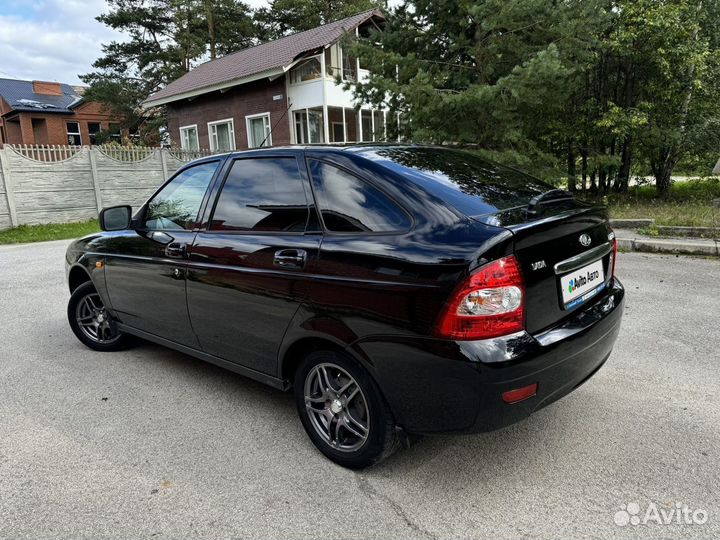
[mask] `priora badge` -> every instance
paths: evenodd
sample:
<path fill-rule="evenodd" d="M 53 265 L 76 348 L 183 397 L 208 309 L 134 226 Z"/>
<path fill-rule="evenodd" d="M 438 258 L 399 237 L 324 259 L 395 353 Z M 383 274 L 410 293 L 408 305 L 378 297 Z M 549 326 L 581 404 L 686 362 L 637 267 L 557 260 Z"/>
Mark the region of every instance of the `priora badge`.
<path fill-rule="evenodd" d="M 582 246 L 586 247 L 590 245 L 592 241 L 591 237 L 587 234 L 583 234 L 579 237 L 579 241 Z"/>

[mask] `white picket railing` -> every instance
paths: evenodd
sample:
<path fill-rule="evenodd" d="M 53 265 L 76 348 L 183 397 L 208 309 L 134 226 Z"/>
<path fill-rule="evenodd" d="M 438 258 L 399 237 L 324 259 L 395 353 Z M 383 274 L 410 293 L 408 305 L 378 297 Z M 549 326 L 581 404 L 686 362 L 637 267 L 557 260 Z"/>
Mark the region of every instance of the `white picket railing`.
<path fill-rule="evenodd" d="M 185 162 L 204 157 L 218 153 L 207 149 L 191 150 L 187 150 L 179 148 L 171 148 L 169 151 L 170 155 L 181 161 Z"/>
<path fill-rule="evenodd" d="M 41 145 L 5 145 L 11 148 L 17 153 L 25 157 L 36 161 L 51 162 L 63 161 L 69 159 L 79 152 L 83 148 L 79 146 Z"/>
<path fill-rule="evenodd" d="M 88 147 L 97 150 L 108 157 L 117 161 L 130 162 L 142 161 L 152 156 L 158 151 L 167 152 L 177 160 L 185 162 L 211 155 L 215 152 L 206 149 L 194 150 L 185 150 L 177 148 L 163 149 L 156 147 L 130 146 L 122 146 L 110 144 Z M 57 162 L 66 160 L 77 154 L 84 147 L 78 146 L 44 145 L 9 145 L 5 145 L 26 158 L 42 162 Z"/>
<path fill-rule="evenodd" d="M 102 145 L 93 147 L 106 156 L 117 161 L 130 162 L 142 161 L 154 155 L 158 149 L 153 147 L 147 147 L 131 146 L 127 147 L 115 145 Z"/>

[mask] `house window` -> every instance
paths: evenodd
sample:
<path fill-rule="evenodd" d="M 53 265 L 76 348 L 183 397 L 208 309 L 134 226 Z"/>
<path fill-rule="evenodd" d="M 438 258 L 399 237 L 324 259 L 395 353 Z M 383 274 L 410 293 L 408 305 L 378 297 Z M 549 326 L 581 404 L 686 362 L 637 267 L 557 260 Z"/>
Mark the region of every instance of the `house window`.
<path fill-rule="evenodd" d="M 357 64 L 355 58 L 351 57 L 347 49 L 337 43 L 325 49 L 325 56 L 326 72 L 327 76 L 334 78 L 339 77 L 344 81 L 356 81 L 356 68 Z"/>
<path fill-rule="evenodd" d="M 120 124 L 116 123 L 109 123 L 108 132 L 112 141 L 119 142 L 121 141 L 121 131 Z"/>
<path fill-rule="evenodd" d="M 199 141 L 198 136 L 197 125 L 191 125 L 187 126 L 180 127 L 180 142 L 182 150 L 195 151 L 199 151 Z"/>
<path fill-rule="evenodd" d="M 372 111 L 360 110 L 360 114 L 362 130 L 362 141 L 373 141 L 372 116 Z"/>
<path fill-rule="evenodd" d="M 263 113 L 259 114 L 246 116 L 247 131 L 248 137 L 248 148 L 257 148 L 263 146 L 271 146 L 272 144 L 271 134 L 270 113 Z"/>
<path fill-rule="evenodd" d="M 332 133 L 333 137 L 332 142 L 345 142 L 345 135 L 344 124 L 340 122 L 332 122 Z"/>
<path fill-rule="evenodd" d="M 295 84 L 306 81 L 317 79 L 321 77 L 321 64 L 318 57 L 313 57 L 306 60 L 290 71 L 290 80 L 291 84 Z"/>
<path fill-rule="evenodd" d="M 69 145 L 74 145 L 78 146 L 82 145 L 82 141 L 80 131 L 79 122 L 66 122 L 66 131 Z"/>
<path fill-rule="evenodd" d="M 88 122 L 88 130 L 90 142 L 91 145 L 94 145 L 98 143 L 98 136 L 101 131 L 101 124 L 98 122 Z"/>
<path fill-rule="evenodd" d="M 208 127 L 210 143 L 210 150 L 218 152 L 224 152 L 236 150 L 233 119 L 222 120 L 208 123 Z"/>
<path fill-rule="evenodd" d="M 341 55 L 343 71 L 343 80 L 356 81 L 357 79 L 357 59 L 349 54 L 349 51 L 342 47 L 342 53 Z"/>
<path fill-rule="evenodd" d="M 324 134 L 321 111 L 307 111 L 303 110 L 294 112 L 296 139 L 297 144 L 322 143 L 324 138 Z M 308 115 L 309 117 L 309 126 L 308 123 Z"/>

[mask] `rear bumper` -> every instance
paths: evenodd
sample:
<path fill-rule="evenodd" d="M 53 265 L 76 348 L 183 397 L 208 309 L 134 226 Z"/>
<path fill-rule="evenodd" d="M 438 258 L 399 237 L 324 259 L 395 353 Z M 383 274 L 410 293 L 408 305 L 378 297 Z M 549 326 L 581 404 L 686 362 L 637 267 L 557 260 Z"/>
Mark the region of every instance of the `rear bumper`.
<path fill-rule="evenodd" d="M 606 292 L 557 326 L 534 336 L 524 333 L 491 340 L 459 342 L 414 337 L 402 338 L 377 337 L 365 339 L 353 345 L 356 353 L 367 358 L 374 375 L 401 427 L 412 433 L 462 432 L 466 433 L 491 431 L 517 422 L 569 393 L 590 378 L 604 363 L 610 355 L 618 334 L 624 306 L 624 290 L 618 279 L 614 278 Z M 537 395 L 518 403 L 506 404 L 502 399 L 502 393 L 532 384 L 538 383 Z"/>

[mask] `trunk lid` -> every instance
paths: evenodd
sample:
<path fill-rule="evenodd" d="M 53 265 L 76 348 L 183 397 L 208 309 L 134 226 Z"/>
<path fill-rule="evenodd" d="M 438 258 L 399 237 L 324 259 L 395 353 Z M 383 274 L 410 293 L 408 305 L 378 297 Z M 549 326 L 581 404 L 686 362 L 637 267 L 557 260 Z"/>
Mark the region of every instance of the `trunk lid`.
<path fill-rule="evenodd" d="M 520 264 L 526 287 L 526 327 L 529 334 L 537 333 L 561 321 L 593 298 L 598 296 L 611 278 L 612 266 L 612 233 L 605 208 L 586 204 L 566 197 L 561 201 L 546 203 L 538 210 L 528 212 L 528 207 L 517 207 L 492 214 L 472 218 L 482 222 L 506 228 L 513 233 L 515 255 Z M 572 292 L 571 280 L 582 284 Z"/>
<path fill-rule="evenodd" d="M 401 146 L 362 150 L 366 156 L 372 154 L 373 162 L 399 175 L 403 181 L 414 184 L 430 196 L 442 201 L 460 214 L 477 221 L 509 230 L 514 236 L 514 248 L 526 285 L 526 328 L 531 333 L 537 333 L 565 318 L 579 308 L 588 292 L 584 287 L 577 288 L 573 294 L 581 295 L 580 302 L 569 303 L 562 293 L 561 284 L 565 290 L 574 271 L 585 268 L 594 261 L 602 260 L 590 268 L 593 274 L 601 272 L 605 284 L 610 278 L 610 256 L 606 251 L 592 251 L 608 244 L 610 231 L 606 209 L 579 202 L 570 194 L 518 170 L 485 160 L 470 152 L 438 147 Z M 587 235 L 588 245 L 579 242 L 581 235 Z M 578 274 L 579 280 L 596 281 Z"/>

